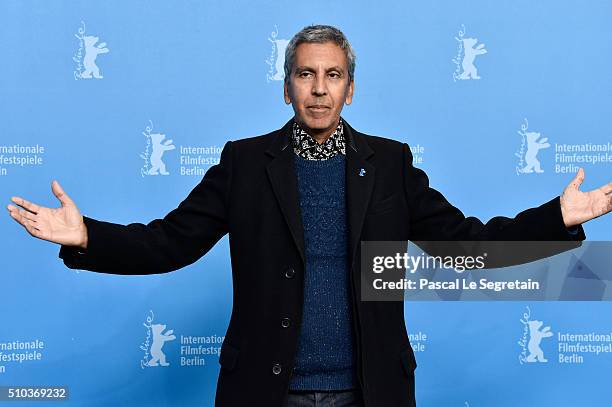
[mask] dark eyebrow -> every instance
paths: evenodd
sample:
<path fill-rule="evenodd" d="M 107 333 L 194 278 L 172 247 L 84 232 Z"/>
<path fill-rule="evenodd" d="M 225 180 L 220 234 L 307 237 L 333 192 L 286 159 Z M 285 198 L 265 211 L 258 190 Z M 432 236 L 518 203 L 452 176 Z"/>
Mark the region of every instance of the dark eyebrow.
<path fill-rule="evenodd" d="M 307 66 L 298 66 L 297 68 L 296 66 L 295 72 L 299 74 L 300 72 L 307 71 L 314 71 L 316 70 Z M 344 74 L 344 70 L 340 67 L 338 66 L 334 66 L 327 69 L 326 72 L 335 71 L 337 71 L 341 73 L 342 74 Z"/>

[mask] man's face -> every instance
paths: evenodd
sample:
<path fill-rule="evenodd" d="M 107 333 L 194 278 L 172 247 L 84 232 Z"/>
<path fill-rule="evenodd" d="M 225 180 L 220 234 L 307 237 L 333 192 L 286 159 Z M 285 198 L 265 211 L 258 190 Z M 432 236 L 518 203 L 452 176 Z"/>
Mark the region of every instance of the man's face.
<path fill-rule="evenodd" d="M 349 81 L 348 62 L 344 51 L 332 41 L 325 43 L 301 43 L 296 49 L 293 70 L 290 74 L 290 78 L 286 78 L 284 88 L 284 97 L 287 104 L 292 103 L 296 120 L 311 136 L 325 139 L 331 135 L 338 124 L 339 117 L 344 104 L 351 104 L 353 95 L 354 81 Z"/>

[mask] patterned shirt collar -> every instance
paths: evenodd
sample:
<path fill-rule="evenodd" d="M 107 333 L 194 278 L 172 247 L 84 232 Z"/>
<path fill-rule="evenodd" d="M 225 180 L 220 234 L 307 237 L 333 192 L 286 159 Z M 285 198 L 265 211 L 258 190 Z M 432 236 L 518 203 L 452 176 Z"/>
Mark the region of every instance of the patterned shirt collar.
<path fill-rule="evenodd" d="M 345 142 L 343 121 L 341 117 L 339 123 L 335 131 L 324 143 L 320 144 L 310 135 L 294 120 L 293 125 L 292 140 L 295 153 L 303 158 L 311 160 L 325 160 L 333 157 L 339 154 L 345 155 Z"/>

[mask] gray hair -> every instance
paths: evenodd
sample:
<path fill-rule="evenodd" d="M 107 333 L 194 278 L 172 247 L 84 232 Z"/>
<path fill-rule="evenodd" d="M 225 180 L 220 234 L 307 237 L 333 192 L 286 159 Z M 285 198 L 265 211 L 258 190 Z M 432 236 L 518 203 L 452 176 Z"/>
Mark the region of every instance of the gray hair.
<path fill-rule="evenodd" d="M 356 57 L 353 49 L 345 35 L 338 28 L 328 25 L 311 25 L 304 28 L 296 34 L 295 34 L 286 47 L 284 64 L 285 80 L 288 81 L 293 68 L 295 57 L 296 47 L 302 43 L 319 43 L 332 42 L 339 46 L 345 53 L 348 64 L 349 82 L 354 79 L 355 62 Z"/>

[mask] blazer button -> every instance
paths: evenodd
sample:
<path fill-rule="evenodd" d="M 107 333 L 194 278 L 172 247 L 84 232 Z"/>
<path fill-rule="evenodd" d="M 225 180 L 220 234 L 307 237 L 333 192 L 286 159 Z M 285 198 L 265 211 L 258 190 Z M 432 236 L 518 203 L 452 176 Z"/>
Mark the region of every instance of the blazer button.
<path fill-rule="evenodd" d="M 289 318 L 283 318 L 281 322 L 281 324 L 283 328 L 287 328 L 289 327 L 291 322 Z"/>
<path fill-rule="evenodd" d="M 288 268 L 285 273 L 285 277 L 289 279 L 291 279 L 293 278 L 295 274 L 295 270 L 292 268 Z"/>
<path fill-rule="evenodd" d="M 281 373 L 282 369 L 280 364 L 274 364 L 272 370 L 273 374 L 278 375 Z"/>

